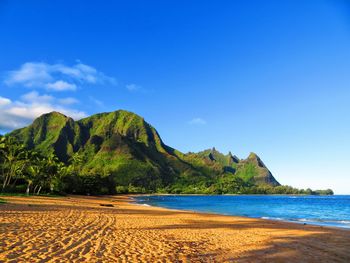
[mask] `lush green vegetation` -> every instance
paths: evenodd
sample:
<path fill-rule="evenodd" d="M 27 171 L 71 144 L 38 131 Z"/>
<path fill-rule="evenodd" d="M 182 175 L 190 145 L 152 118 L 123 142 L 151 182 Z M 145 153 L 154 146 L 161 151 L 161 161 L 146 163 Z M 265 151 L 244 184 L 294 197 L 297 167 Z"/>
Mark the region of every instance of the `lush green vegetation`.
<path fill-rule="evenodd" d="M 141 117 L 133 113 L 121 110 L 114 112 L 97 114 L 76 122 L 72 119 L 57 112 L 46 114 L 38 118 L 29 126 L 12 132 L 1 139 L 0 146 L 0 180 L 3 192 L 14 192 L 30 194 L 51 193 L 102 194 L 129 193 L 221 194 L 331 194 L 330 190 L 322 191 L 300 190 L 287 186 L 281 186 L 256 154 L 252 153 L 247 159 L 241 160 L 230 153 L 226 155 L 219 152 L 214 148 L 198 153 L 192 153 L 184 154 L 164 144 L 156 130 Z"/>
<path fill-rule="evenodd" d="M 0 161 L 2 192 L 33 194 L 37 195 L 41 193 L 61 194 L 68 193 L 91 194 L 159 193 L 188 194 L 333 194 L 332 189 L 313 191 L 310 189 L 300 190 L 287 186 L 255 185 L 246 180 L 246 176 L 241 177 L 228 173 L 223 174 L 215 179 L 199 175 L 195 176 L 191 174 L 181 176 L 173 183 L 165 185 L 153 174 L 153 170 L 136 162 L 132 162 L 122 167 L 119 171 L 125 175 L 124 180 L 107 173 L 106 174 L 86 173 L 83 168 L 84 160 L 84 156 L 78 153 L 74 154 L 67 164 L 60 162 L 56 156 L 52 153 L 46 156 L 44 156 L 33 150 L 28 150 L 12 137 L 0 137 Z M 250 171 L 251 168 L 246 168 Z"/>

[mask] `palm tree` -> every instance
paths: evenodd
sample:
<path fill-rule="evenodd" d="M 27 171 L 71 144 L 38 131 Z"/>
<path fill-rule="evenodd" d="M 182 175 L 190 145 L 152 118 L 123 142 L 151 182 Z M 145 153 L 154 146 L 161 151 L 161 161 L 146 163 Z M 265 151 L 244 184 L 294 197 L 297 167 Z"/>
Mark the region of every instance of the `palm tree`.
<path fill-rule="evenodd" d="M 5 137 L 5 139 L 1 138 L 1 147 L 4 161 L 3 164 L 3 177 L 4 177 L 3 181 L 2 192 L 8 186 L 13 178 L 22 175 L 23 171 L 27 165 L 26 152 L 24 146 L 18 143 L 11 137 Z"/>
<path fill-rule="evenodd" d="M 5 141 L 6 141 L 5 137 L 1 136 L 0 139 L 0 150 L 1 154 L 2 152 L 5 148 L 5 144 L 6 146 Z"/>
<path fill-rule="evenodd" d="M 34 190 L 34 194 L 36 189 L 38 187 L 36 194 L 39 195 L 42 188 L 50 188 L 51 193 L 54 189 L 54 182 L 59 172 L 60 164 L 58 158 L 54 155 L 56 154 L 51 153 L 46 157 L 42 158 L 41 160 L 37 165 L 38 169 L 33 167 L 31 170 L 35 173 L 36 179 L 38 183 Z"/>
<path fill-rule="evenodd" d="M 0 163 L 2 170 L 2 172 L 0 177 L 1 179 L 4 175 L 4 164 L 3 166 L 4 156 L 5 152 L 4 152 L 6 147 L 5 138 L 6 137 L 1 136 L 0 139 Z"/>
<path fill-rule="evenodd" d="M 40 179 L 40 173 L 42 172 L 41 157 L 37 152 L 33 151 L 31 151 L 29 155 L 29 163 L 27 167 L 27 172 L 25 178 L 27 182 L 26 194 L 29 195 L 31 185 L 38 180 L 39 177 Z"/>
<path fill-rule="evenodd" d="M 58 174 L 59 168 L 59 161 L 56 155 L 52 153 L 46 157 L 46 171 L 48 176 L 47 177 L 47 184 L 49 184 L 51 193 L 54 189 L 53 180 Z"/>

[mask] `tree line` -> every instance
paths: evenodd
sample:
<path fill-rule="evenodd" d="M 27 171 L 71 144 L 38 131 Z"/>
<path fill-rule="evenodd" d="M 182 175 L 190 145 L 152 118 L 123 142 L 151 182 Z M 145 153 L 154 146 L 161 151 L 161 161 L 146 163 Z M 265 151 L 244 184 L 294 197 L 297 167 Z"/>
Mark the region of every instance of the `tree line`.
<path fill-rule="evenodd" d="M 136 180 L 137 184 L 128 184 L 120 185 L 115 177 L 124 175 L 107 174 L 101 175 L 94 173 L 88 172 L 83 169 L 84 165 L 84 157 L 79 152 L 74 154 L 67 163 L 60 162 L 58 158 L 52 153 L 44 155 L 38 151 L 26 149 L 22 144 L 12 137 L 8 136 L 0 136 L 0 173 L 1 193 L 22 193 L 36 195 L 43 193 L 58 194 L 64 194 L 68 193 L 79 194 L 110 194 L 143 193 L 161 193 L 184 194 L 294 194 L 317 195 L 330 195 L 334 193 L 331 189 L 323 190 L 299 189 L 288 186 L 255 185 L 238 177 L 231 174 L 224 174 L 214 178 L 198 177 L 194 176 L 188 178 L 179 176 L 172 184 L 150 189 L 149 183 L 144 180 Z"/>

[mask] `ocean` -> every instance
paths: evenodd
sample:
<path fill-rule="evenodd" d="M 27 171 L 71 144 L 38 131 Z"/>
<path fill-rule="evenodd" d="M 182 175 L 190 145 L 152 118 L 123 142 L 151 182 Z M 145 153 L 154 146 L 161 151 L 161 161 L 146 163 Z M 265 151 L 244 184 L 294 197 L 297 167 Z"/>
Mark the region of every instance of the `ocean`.
<path fill-rule="evenodd" d="M 148 196 L 141 196 L 135 197 L 135 203 L 174 209 L 187 210 L 199 212 L 206 212 L 227 215 L 245 216 L 247 217 L 286 221 L 306 224 L 350 228 L 350 195 L 316 196 L 269 195 L 211 195 L 207 196 L 203 195 L 152 195 Z"/>

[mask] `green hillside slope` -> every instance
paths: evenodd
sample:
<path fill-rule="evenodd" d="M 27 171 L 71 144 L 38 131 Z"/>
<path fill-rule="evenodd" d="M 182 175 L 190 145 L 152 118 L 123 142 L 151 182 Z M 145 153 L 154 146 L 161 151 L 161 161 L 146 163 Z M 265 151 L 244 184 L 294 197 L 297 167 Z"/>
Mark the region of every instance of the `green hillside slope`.
<path fill-rule="evenodd" d="M 128 111 L 120 110 L 114 112 L 97 114 L 78 121 L 57 112 L 45 114 L 38 118 L 30 126 L 14 131 L 8 134 L 23 143 L 26 148 L 35 150 L 44 155 L 53 153 L 63 162 L 67 164 L 74 163 L 75 169 L 80 176 L 95 176 L 106 179 L 113 188 L 117 186 L 126 187 L 131 185 L 154 191 L 158 189 L 166 189 L 163 191 L 171 191 L 178 187 L 190 186 L 194 188 L 203 187 L 207 188 L 216 183 L 223 177 L 236 177 L 251 185 L 260 185 L 264 184 L 274 186 L 279 185 L 271 173 L 256 154 L 251 154 L 246 160 L 241 160 L 230 153 L 226 155 L 218 152 L 215 148 L 201 152 L 184 154 L 164 144 L 157 131 L 141 117 Z"/>

